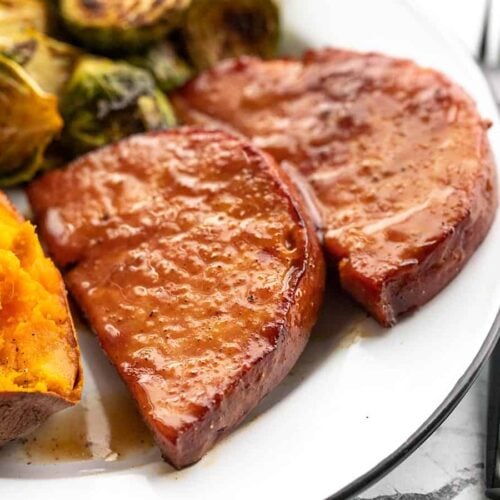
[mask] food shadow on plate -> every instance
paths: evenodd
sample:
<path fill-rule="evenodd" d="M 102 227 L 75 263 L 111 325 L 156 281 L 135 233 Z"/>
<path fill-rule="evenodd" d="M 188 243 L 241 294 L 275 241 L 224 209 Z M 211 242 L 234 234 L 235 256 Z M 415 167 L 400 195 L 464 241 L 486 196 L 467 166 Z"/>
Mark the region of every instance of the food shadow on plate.
<path fill-rule="evenodd" d="M 389 330 L 380 326 L 358 305 L 341 290 L 335 271 L 330 270 L 327 282 L 324 301 L 318 321 L 311 334 L 310 340 L 301 356 L 291 371 L 278 387 L 273 390 L 246 418 L 240 428 L 243 429 L 253 421 L 286 398 L 320 368 L 322 364 L 329 360 L 333 352 L 339 349 L 347 349 L 361 339 L 383 335 Z"/>

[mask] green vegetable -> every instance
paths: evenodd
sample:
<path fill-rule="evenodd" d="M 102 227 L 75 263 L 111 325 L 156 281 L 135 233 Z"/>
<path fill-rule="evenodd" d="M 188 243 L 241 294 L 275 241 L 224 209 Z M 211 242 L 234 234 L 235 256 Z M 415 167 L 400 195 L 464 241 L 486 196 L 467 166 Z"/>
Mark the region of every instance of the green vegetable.
<path fill-rule="evenodd" d="M 183 29 L 186 47 L 194 65 L 200 70 L 209 68 L 222 59 L 248 54 L 256 55 L 266 58 L 274 56 L 278 47 L 280 29 L 279 22 L 279 10 L 274 0 L 193 0 L 188 10 Z"/>
<path fill-rule="evenodd" d="M 27 29 L 35 29 L 44 33 L 48 31 L 50 23 L 49 9 L 47 4 L 42 0 L 0 0 L 0 34 L 9 34 L 18 32 Z"/>
<path fill-rule="evenodd" d="M 165 37 L 169 31 L 179 24 L 185 9 L 189 6 L 190 0 L 60 0 L 60 11 L 61 17 L 68 30 L 86 46 L 94 50 L 105 53 L 127 53 L 134 52 L 148 45 Z"/>
<path fill-rule="evenodd" d="M 62 121 L 57 108 L 57 98 L 43 91 L 21 66 L 12 60 L 0 55 L 0 123 L 0 186 L 11 186 L 31 179 L 42 166 L 46 148 L 53 138 L 57 136 L 62 127 Z"/>
<path fill-rule="evenodd" d="M 128 59 L 130 63 L 148 70 L 152 73 L 155 78 L 160 89 L 167 93 L 181 86 L 195 75 L 193 70 L 187 63 L 187 62 L 178 55 L 171 44 L 167 41 L 163 41 L 148 49 L 144 54 L 133 56 Z"/>
<path fill-rule="evenodd" d="M 22 66 L 45 91 L 55 94 L 60 95 L 64 86 L 69 79 L 80 54 L 79 50 L 67 44 L 58 41 L 32 30 L 28 30 L 10 35 L 0 36 L 0 53 L 12 59 Z"/>
<path fill-rule="evenodd" d="M 176 123 L 175 116 L 167 99 L 156 86 L 153 78 L 148 72 L 123 62 L 116 62 L 106 59 L 87 56 L 81 58 L 61 100 L 61 108 L 65 123 L 63 142 L 75 156 L 135 133 L 171 127 Z"/>

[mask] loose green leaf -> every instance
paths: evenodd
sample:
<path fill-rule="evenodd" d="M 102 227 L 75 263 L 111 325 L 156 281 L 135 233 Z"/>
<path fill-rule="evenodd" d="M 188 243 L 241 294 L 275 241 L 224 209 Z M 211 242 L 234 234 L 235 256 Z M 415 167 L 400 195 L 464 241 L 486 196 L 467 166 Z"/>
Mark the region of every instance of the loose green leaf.
<path fill-rule="evenodd" d="M 78 49 L 33 30 L 28 30 L 10 35 L 0 35 L 0 53 L 12 59 L 22 66 L 45 91 L 56 95 L 60 95 L 72 72 L 81 53 Z"/>

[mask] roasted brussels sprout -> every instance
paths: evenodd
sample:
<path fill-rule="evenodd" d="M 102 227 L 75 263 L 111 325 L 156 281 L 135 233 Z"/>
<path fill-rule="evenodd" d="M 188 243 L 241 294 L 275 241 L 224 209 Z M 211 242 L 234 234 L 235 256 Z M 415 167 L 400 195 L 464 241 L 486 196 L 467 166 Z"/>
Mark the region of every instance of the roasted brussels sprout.
<path fill-rule="evenodd" d="M 194 72 L 187 62 L 178 55 L 170 42 L 163 41 L 149 48 L 145 53 L 133 56 L 128 59 L 130 63 L 148 70 L 152 73 L 155 78 L 160 89 L 167 93 L 181 86 L 194 76 Z"/>
<path fill-rule="evenodd" d="M 62 121 L 57 108 L 57 97 L 44 92 L 22 67 L 12 60 L 0 55 L 0 132 L 0 185 L 9 186 L 30 180 L 41 167 L 43 162 L 44 152 L 47 146 L 62 128 Z"/>
<path fill-rule="evenodd" d="M 45 91 L 55 94 L 60 95 L 63 87 L 69 79 L 80 54 L 79 50 L 69 45 L 53 39 L 33 30 L 28 30 L 7 36 L 0 35 L 0 53 L 12 59 L 22 66 Z"/>
<path fill-rule="evenodd" d="M 13 33 L 27 29 L 35 29 L 44 33 L 48 31 L 50 23 L 49 9 L 47 4 L 42 0 L 0 0 L 0 34 L 6 34 Z"/>
<path fill-rule="evenodd" d="M 135 133 L 165 128 L 175 125 L 175 116 L 167 99 L 157 87 L 151 75 L 146 71 L 123 62 L 116 62 L 106 59 L 87 56 L 80 59 L 61 99 L 61 108 L 65 123 L 63 142 L 72 154 L 78 155 Z"/>
<path fill-rule="evenodd" d="M 266 58 L 275 55 L 279 39 L 279 10 L 274 0 L 193 0 L 187 12 L 183 30 L 187 51 L 197 69 L 202 70 L 212 66 L 221 59 L 248 54 L 254 54 Z"/>
<path fill-rule="evenodd" d="M 100 52 L 124 53 L 133 52 L 163 38 L 174 27 L 178 25 L 185 10 L 190 5 L 190 0 L 60 0 L 60 11 L 61 17 L 68 30 L 86 46 Z"/>

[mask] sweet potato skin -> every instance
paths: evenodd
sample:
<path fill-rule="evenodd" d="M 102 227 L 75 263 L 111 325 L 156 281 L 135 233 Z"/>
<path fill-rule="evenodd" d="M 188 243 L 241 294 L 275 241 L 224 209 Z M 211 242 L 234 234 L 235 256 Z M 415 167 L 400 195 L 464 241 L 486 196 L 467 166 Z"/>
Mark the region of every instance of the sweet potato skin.
<path fill-rule="evenodd" d="M 53 414 L 67 408 L 72 406 L 76 402 L 63 399 L 58 395 L 54 393 L 36 393 L 4 392 L 0 394 L 0 446 L 1 446 L 15 439 L 25 436 L 31 432 Z"/>
<path fill-rule="evenodd" d="M 394 325 L 398 316 L 427 302 L 456 276 L 486 235 L 495 215 L 497 203 L 497 179 L 487 137 L 488 122 L 481 119 L 472 100 L 463 90 L 437 71 L 419 67 L 415 63 L 372 53 L 361 53 L 338 49 L 325 49 L 306 53 L 303 58 L 268 61 L 246 58 L 223 62 L 190 82 L 173 96 L 173 104 L 181 120 L 188 124 L 200 124 L 222 127 L 243 134 L 285 165 L 298 170 L 312 188 L 321 214 L 325 249 L 338 269 L 342 286 L 384 326 Z"/>
<path fill-rule="evenodd" d="M 320 307 L 324 286 L 324 261 L 314 229 L 291 182 L 271 158 L 244 141 L 226 133 L 195 128 L 181 129 L 133 137 L 77 160 L 64 171 L 50 172 L 29 187 L 29 198 L 48 248 L 61 266 L 71 266 L 65 276 L 69 288 L 96 333 L 103 348 L 132 393 L 144 419 L 153 432 L 166 460 L 178 468 L 197 462 L 219 437 L 230 431 L 290 370 L 305 346 Z"/>
<path fill-rule="evenodd" d="M 20 387 L 18 391 L 0 390 L 0 447 L 11 441 L 24 436 L 31 432 L 53 414 L 76 404 L 80 399 L 83 381 L 80 353 L 73 322 L 71 316 L 62 277 L 55 271 L 59 277 L 60 283 L 60 295 L 63 299 L 65 310 L 69 312 L 65 323 L 66 329 L 66 336 L 65 340 L 71 350 L 76 363 L 74 385 L 68 394 L 62 395 L 50 390 L 43 391 L 24 390 Z M 21 224 L 25 221 L 4 193 L 0 192 L 0 207 Z"/>

